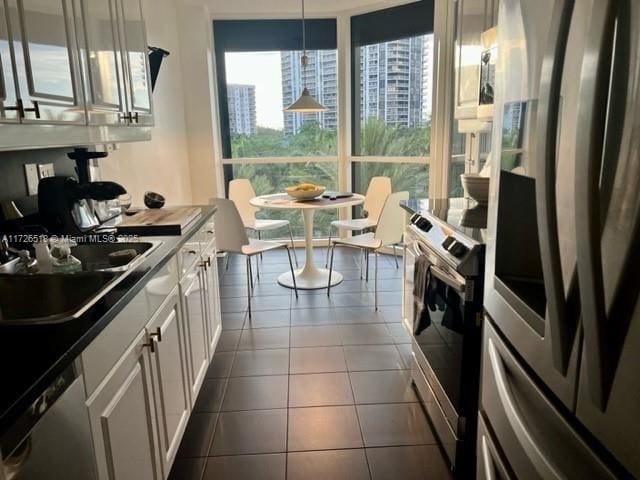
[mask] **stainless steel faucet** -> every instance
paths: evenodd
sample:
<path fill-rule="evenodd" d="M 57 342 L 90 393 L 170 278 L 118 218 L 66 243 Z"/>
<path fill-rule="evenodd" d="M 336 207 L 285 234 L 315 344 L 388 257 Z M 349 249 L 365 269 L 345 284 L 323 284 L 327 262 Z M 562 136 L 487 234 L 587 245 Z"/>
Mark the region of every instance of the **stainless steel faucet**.
<path fill-rule="evenodd" d="M 36 273 L 38 270 L 38 263 L 36 259 L 32 258 L 29 251 L 15 248 L 10 246 L 6 235 L 3 235 L 0 242 L 0 263 L 6 263 L 6 260 L 1 260 L 2 259 L 9 259 L 11 254 L 15 255 L 19 258 L 19 262 L 22 268 L 28 273 Z"/>

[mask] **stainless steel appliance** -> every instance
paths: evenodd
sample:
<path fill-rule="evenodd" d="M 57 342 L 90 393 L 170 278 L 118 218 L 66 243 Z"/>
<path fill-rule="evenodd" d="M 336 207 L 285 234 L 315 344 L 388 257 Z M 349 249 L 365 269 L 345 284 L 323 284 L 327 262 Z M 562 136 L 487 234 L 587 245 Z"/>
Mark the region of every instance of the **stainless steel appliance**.
<path fill-rule="evenodd" d="M 489 214 L 485 292 L 486 321 L 484 330 L 477 473 L 480 478 L 640 478 L 640 347 L 640 277 L 637 271 L 640 260 L 640 161 L 638 135 L 640 111 L 640 3 L 628 0 L 502 0 L 499 6 L 497 84 L 494 115 L 494 155 Z"/>
<path fill-rule="evenodd" d="M 413 333 L 412 347 L 414 362 L 412 369 L 412 377 L 442 446 L 446 453 L 452 469 L 459 478 L 469 478 L 475 464 L 476 414 L 478 406 L 478 397 L 481 336 L 484 247 L 481 241 L 482 236 L 481 221 L 483 212 L 486 223 L 486 207 L 465 208 L 475 205 L 473 201 L 461 199 L 446 200 L 429 200 L 417 203 L 411 210 L 415 212 L 405 233 L 404 300 L 404 317 L 408 327 Z M 428 271 L 419 267 L 417 275 L 425 275 L 434 294 L 427 321 L 414 319 L 414 280 L 416 259 L 421 256 L 428 256 Z M 464 227 L 471 219 L 474 226 Z"/>
<path fill-rule="evenodd" d="M 4 480 L 67 480 L 72 479 L 93 480 L 97 479 L 94 465 L 93 446 L 88 415 L 85 403 L 85 395 L 82 380 L 71 366 L 58 376 L 46 390 L 0 439 L 0 477 Z"/>

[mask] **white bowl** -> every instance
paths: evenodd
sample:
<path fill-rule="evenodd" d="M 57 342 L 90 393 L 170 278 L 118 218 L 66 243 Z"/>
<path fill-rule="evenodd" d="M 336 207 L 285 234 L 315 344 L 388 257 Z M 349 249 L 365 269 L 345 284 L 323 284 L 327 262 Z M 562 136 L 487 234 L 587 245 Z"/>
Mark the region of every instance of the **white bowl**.
<path fill-rule="evenodd" d="M 294 186 L 290 187 L 286 187 L 285 190 L 288 195 L 298 200 L 310 200 L 318 197 L 324 193 L 327 187 L 321 186 L 317 186 L 317 188 L 313 190 L 293 190 Z"/>
<path fill-rule="evenodd" d="M 463 188 L 465 193 L 465 197 L 473 199 L 480 204 L 488 204 L 490 177 L 482 177 L 476 174 L 463 174 L 460 175 Z"/>

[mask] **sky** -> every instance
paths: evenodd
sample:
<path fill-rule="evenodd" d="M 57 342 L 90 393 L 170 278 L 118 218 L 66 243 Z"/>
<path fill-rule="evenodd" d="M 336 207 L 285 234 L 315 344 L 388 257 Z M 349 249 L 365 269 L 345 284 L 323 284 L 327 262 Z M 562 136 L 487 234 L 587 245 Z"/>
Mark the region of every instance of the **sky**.
<path fill-rule="evenodd" d="M 280 52 L 231 52 L 225 54 L 226 74 L 227 83 L 255 85 L 256 89 L 256 121 L 258 126 L 279 129 L 283 129 L 282 85 L 280 56 Z"/>

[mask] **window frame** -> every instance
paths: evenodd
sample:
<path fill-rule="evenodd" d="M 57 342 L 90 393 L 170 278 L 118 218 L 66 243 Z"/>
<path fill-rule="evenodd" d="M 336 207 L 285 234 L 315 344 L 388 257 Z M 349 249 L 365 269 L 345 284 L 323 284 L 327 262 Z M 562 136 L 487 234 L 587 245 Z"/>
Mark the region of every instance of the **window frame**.
<path fill-rule="evenodd" d="M 432 149 L 425 155 L 411 156 L 389 155 L 390 156 L 358 154 L 361 128 L 360 55 L 360 48 L 367 45 L 432 34 L 434 43 L 434 53 L 431 107 L 432 112 L 430 130 L 432 144 L 436 103 L 434 98 L 437 72 L 436 51 L 435 11 L 437 0 L 422 0 L 412 3 L 369 12 L 350 17 L 349 49 L 350 53 L 350 130 L 351 142 L 348 159 L 351 175 L 351 189 L 359 182 L 358 163 L 424 164 L 429 170 L 427 192 L 432 192 L 431 188 L 434 183 L 431 179 Z"/>

